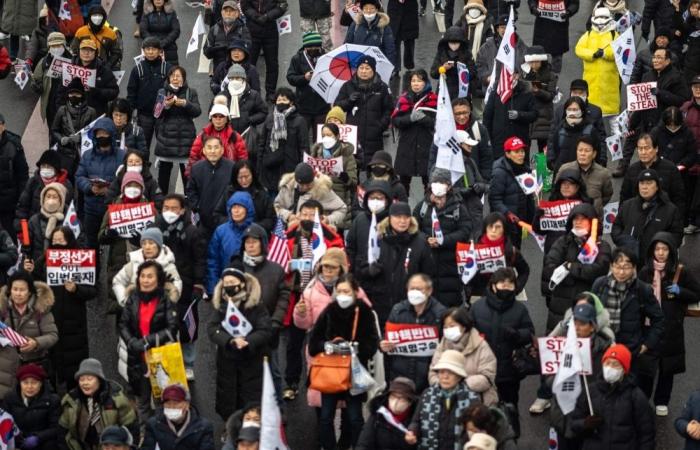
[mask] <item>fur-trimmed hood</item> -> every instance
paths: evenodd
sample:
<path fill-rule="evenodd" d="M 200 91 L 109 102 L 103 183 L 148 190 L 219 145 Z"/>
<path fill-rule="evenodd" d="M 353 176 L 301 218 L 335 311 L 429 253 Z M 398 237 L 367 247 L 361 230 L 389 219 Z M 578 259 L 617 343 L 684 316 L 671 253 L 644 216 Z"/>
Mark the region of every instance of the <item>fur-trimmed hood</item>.
<path fill-rule="evenodd" d="M 242 309 L 250 309 L 260 304 L 261 302 L 261 288 L 257 278 L 245 272 L 245 280 L 247 297 L 242 304 Z M 222 307 L 223 295 L 223 279 L 219 280 L 214 289 L 212 300 L 212 305 L 216 311 Z"/>
<path fill-rule="evenodd" d="M 46 282 L 35 281 L 34 285 L 36 292 L 29 301 L 29 308 L 32 310 L 42 314 L 49 312 L 55 301 L 53 292 Z M 0 290 L 0 315 L 3 315 L 8 310 L 9 304 L 8 286 L 3 286 Z"/>
<path fill-rule="evenodd" d="M 390 19 L 388 15 L 384 13 L 378 11 L 377 14 L 378 19 L 376 27 L 382 29 L 389 25 Z M 362 13 L 357 13 L 354 19 L 356 26 L 360 26 L 364 23 L 367 23 Z"/>
<path fill-rule="evenodd" d="M 333 183 L 330 177 L 321 173 L 317 173 L 314 178 L 313 185 L 310 191 L 311 198 L 316 199 L 321 199 L 332 189 Z M 279 185 L 281 191 L 284 188 L 294 191 L 298 184 L 295 179 L 293 172 L 282 175 Z"/>
<path fill-rule="evenodd" d="M 155 11 L 155 7 L 153 5 L 153 0 L 145 0 L 143 7 L 143 14 L 145 15 L 151 13 Z M 172 1 L 166 0 L 163 7 L 165 13 L 168 14 L 174 12 L 174 6 Z"/>
<path fill-rule="evenodd" d="M 386 235 L 390 227 L 389 223 L 390 217 L 387 217 L 381 221 L 377 226 L 377 231 L 380 238 Z M 419 230 L 418 222 L 415 217 L 411 217 L 411 222 L 407 231 L 411 235 L 416 234 Z"/>
<path fill-rule="evenodd" d="M 177 303 L 179 300 L 180 294 L 178 290 L 172 282 L 167 281 L 164 285 L 164 291 L 167 298 L 173 303 Z M 129 298 L 136 290 L 136 285 L 131 283 L 126 289 L 126 298 Z"/>

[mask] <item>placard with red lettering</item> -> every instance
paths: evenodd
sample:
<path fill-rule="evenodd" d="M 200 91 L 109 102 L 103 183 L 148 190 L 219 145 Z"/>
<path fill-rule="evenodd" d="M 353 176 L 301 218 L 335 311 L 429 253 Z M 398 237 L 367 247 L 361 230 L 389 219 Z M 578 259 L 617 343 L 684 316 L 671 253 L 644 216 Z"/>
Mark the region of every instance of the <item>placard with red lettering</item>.
<path fill-rule="evenodd" d="M 343 160 L 342 156 L 340 157 L 326 159 L 322 158 L 316 158 L 304 153 L 303 156 L 303 161 L 308 164 L 317 171 L 325 174 L 329 176 L 336 176 L 343 172 Z"/>
<path fill-rule="evenodd" d="M 80 78 L 84 87 L 95 87 L 96 77 L 96 70 L 73 64 L 62 64 L 61 68 L 62 72 L 63 86 L 67 86 L 71 82 L 73 78 Z"/>
<path fill-rule="evenodd" d="M 123 204 L 110 204 L 108 207 L 108 217 L 110 229 L 116 230 L 120 237 L 129 238 L 138 234 L 149 225 L 154 223 L 156 212 L 153 201 L 149 203 Z"/>
<path fill-rule="evenodd" d="M 340 133 L 340 140 L 352 144 L 354 147 L 354 153 L 356 153 L 357 149 L 358 129 L 356 125 L 349 125 L 338 125 Z M 316 143 L 320 143 L 322 138 L 322 132 L 323 124 L 317 124 L 317 134 L 316 132 L 317 139 Z"/>
<path fill-rule="evenodd" d="M 566 337 L 542 337 L 538 339 L 538 347 L 540 359 L 541 371 L 542 375 L 555 375 L 558 371 L 565 345 Z M 592 375 L 592 364 L 591 355 L 590 338 L 577 338 L 583 369 L 580 374 L 587 375 Z"/>
<path fill-rule="evenodd" d="M 421 324 L 397 323 L 387 322 L 385 328 L 385 339 L 394 344 L 394 350 L 388 353 L 393 355 L 417 357 L 427 357 L 432 356 L 438 346 L 439 338 L 438 327 Z"/>
<path fill-rule="evenodd" d="M 46 281 L 49 286 L 63 286 L 66 282 L 71 281 L 76 284 L 87 285 L 95 285 L 96 279 L 96 253 L 94 249 L 47 249 L 45 253 L 46 271 Z"/>
<path fill-rule="evenodd" d="M 476 261 L 479 273 L 494 273 L 497 269 L 506 267 L 506 261 L 502 246 L 492 246 L 485 244 L 475 244 Z M 464 266 L 470 258 L 468 253 L 472 244 L 464 243 L 459 243 L 456 252 L 456 257 L 458 265 Z"/>
<path fill-rule="evenodd" d="M 562 22 L 566 20 L 564 16 L 566 12 L 566 8 L 564 0 L 539 0 L 537 7 L 537 12 L 540 17 L 555 21 Z"/>
<path fill-rule="evenodd" d="M 627 111 L 629 112 L 653 109 L 657 108 L 657 102 L 656 95 L 652 94 L 652 88 L 657 88 L 657 82 L 649 82 L 626 85 L 627 101 Z"/>
<path fill-rule="evenodd" d="M 544 231 L 565 231 L 567 221 L 570 211 L 576 206 L 582 202 L 579 200 L 559 200 L 557 201 L 539 201 L 539 207 L 545 211 L 540 218 L 540 229 Z"/>

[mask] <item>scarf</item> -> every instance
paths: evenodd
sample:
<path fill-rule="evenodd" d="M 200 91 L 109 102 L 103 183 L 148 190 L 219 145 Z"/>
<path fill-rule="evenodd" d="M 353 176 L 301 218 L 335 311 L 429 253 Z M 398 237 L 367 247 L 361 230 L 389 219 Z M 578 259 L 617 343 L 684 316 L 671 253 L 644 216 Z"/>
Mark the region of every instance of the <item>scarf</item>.
<path fill-rule="evenodd" d="M 43 205 L 40 210 L 41 214 L 48 220 L 45 232 L 45 238 L 50 239 L 52 233 L 56 227 L 57 223 L 64 220 L 64 214 L 61 212 L 62 208 L 59 208 L 59 211 L 52 213 L 45 210 Z"/>
<path fill-rule="evenodd" d="M 420 412 L 420 439 L 419 448 L 432 449 L 447 448 L 442 441 L 439 446 L 440 428 L 454 423 L 453 437 L 453 450 L 462 450 L 461 440 L 462 442 L 463 425 L 459 418 L 462 412 L 471 405 L 480 401 L 479 397 L 461 382 L 453 390 L 446 392 L 438 384 L 430 387 L 423 394 Z M 443 415 L 446 402 L 451 404 L 448 413 Z M 453 416 L 452 421 L 447 414 Z"/>
<path fill-rule="evenodd" d="M 605 0 L 602 3 L 603 6 L 609 9 L 611 15 L 620 14 L 624 14 L 626 11 L 626 4 L 625 0 L 618 0 L 613 2 Z"/>
<path fill-rule="evenodd" d="M 483 13 L 476 18 L 472 18 L 467 12 L 464 16 L 468 25 L 467 30 L 467 41 L 472 43 L 471 54 L 476 55 L 482 43 L 481 41 L 482 39 L 484 23 L 488 15 L 482 12 Z"/>
<path fill-rule="evenodd" d="M 169 239 L 172 235 L 181 241 L 185 241 L 186 237 L 184 220 L 180 219 L 171 224 L 167 224 L 165 228 L 162 232 L 163 237 L 164 241 Z"/>
<path fill-rule="evenodd" d="M 409 92 L 404 93 L 399 99 L 391 115 L 391 118 L 403 113 L 408 113 L 419 107 L 437 108 L 437 95 L 426 87 L 426 88 L 423 92 L 416 94 Z M 413 101 L 413 98 L 417 97 L 420 96 L 417 101 Z"/>
<path fill-rule="evenodd" d="M 313 250 L 310 239 L 308 239 L 304 236 L 300 236 L 300 244 L 301 248 L 302 258 L 306 259 L 313 260 Z M 306 288 L 311 278 L 311 271 L 303 270 L 301 272 L 301 286 L 302 290 Z"/>
<path fill-rule="evenodd" d="M 97 423 L 101 420 L 101 414 L 100 407 L 99 403 L 95 402 L 94 397 L 87 397 L 87 408 L 89 419 L 89 424 L 94 427 L 95 427 Z"/>
<path fill-rule="evenodd" d="M 605 307 L 609 311 L 610 317 L 610 328 L 616 333 L 619 331 L 621 318 L 621 306 L 631 285 L 634 281 L 634 277 L 624 282 L 618 282 L 612 275 L 608 275 L 608 287 Z"/>
<path fill-rule="evenodd" d="M 662 279 L 664 276 L 664 270 L 666 266 L 666 263 L 661 263 L 654 260 L 653 263 L 653 267 L 654 271 L 652 284 L 654 293 L 654 295 L 659 303 L 659 305 L 662 299 L 661 284 Z"/>
<path fill-rule="evenodd" d="M 240 118 L 240 112 L 239 101 L 240 97 L 244 92 L 247 86 L 244 82 L 243 86 L 238 90 L 234 89 L 230 82 L 227 87 L 228 92 L 231 96 L 230 109 L 230 118 L 235 119 Z"/>
<path fill-rule="evenodd" d="M 270 146 L 273 152 L 278 150 L 280 141 L 285 140 L 287 137 L 286 120 L 289 115 L 296 110 L 294 106 L 290 106 L 288 109 L 281 113 L 275 108 L 273 110 L 273 128 L 271 134 L 271 139 Z"/>
<path fill-rule="evenodd" d="M 171 431 L 179 438 L 184 433 L 188 426 L 190 422 L 191 416 L 190 412 L 188 410 L 185 420 L 180 424 L 175 424 L 166 418 L 166 422 Z"/>

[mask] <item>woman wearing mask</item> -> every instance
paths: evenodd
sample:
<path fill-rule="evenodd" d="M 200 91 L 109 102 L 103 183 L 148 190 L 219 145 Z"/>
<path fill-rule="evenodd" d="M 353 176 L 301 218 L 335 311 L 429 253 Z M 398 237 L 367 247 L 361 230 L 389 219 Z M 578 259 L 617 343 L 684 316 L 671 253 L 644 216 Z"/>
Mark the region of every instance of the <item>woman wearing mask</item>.
<path fill-rule="evenodd" d="M 224 431 L 222 434 L 223 445 L 222 450 L 236 450 L 239 433 L 243 428 L 254 427 L 260 428 L 261 424 L 261 406 L 258 401 L 254 401 L 248 403 L 242 408 L 232 414 L 226 422 Z"/>
<path fill-rule="evenodd" d="M 556 175 L 562 165 L 567 162 L 576 161 L 576 152 L 578 140 L 581 136 L 585 135 L 595 139 L 597 138 L 597 133 L 593 124 L 587 118 L 587 108 L 585 103 L 579 96 L 572 96 L 564 102 L 564 120 L 560 121 L 559 127 L 552 127 L 549 136 L 547 144 L 547 166 Z"/>
<path fill-rule="evenodd" d="M 261 90 L 260 76 L 255 64 L 251 64 L 249 52 L 250 46 L 250 37 L 249 36 L 246 43 L 246 39 L 231 38 L 227 38 L 228 44 L 224 43 L 221 47 L 223 52 L 228 52 L 228 57 L 217 64 L 215 61 L 213 74 L 209 82 L 211 91 L 215 95 L 223 94 L 232 97 L 241 94 L 242 90 L 247 85 L 258 94 Z M 228 85 L 236 78 L 242 79 L 244 83 L 236 83 L 231 87 Z M 206 49 L 208 43 L 205 43 L 205 55 Z"/>
<path fill-rule="evenodd" d="M 180 24 L 172 2 L 171 0 L 144 0 L 143 15 L 139 24 L 140 37 L 144 40 L 149 37 L 155 37 L 159 39 L 164 55 L 165 61 L 174 66 L 178 65 L 178 54 L 177 40 L 180 34 Z"/>
<path fill-rule="evenodd" d="M 61 32 L 51 32 L 47 38 L 47 42 L 49 54 L 38 61 L 31 76 L 30 83 L 32 89 L 36 94 L 41 96 L 41 115 L 47 124 L 53 124 L 56 113 L 59 107 L 59 100 L 57 95 L 60 86 L 62 89 L 62 77 L 54 78 L 49 75 L 49 70 L 56 56 L 71 59 L 72 56 L 66 45 L 66 38 Z"/>
<path fill-rule="evenodd" d="M 163 103 L 164 107 L 156 122 L 156 144 L 154 152 L 157 158 L 156 163 L 159 167 L 158 182 L 163 192 L 169 192 L 170 178 L 174 163 L 179 164 L 183 183 L 186 179 L 185 168 L 192 143 L 196 135 L 194 119 L 200 116 L 201 112 L 197 91 L 188 86 L 186 71 L 182 66 L 174 66 L 168 72 L 168 81 L 163 89 L 159 90 L 158 96 L 164 98 Z"/>
<path fill-rule="evenodd" d="M 367 179 L 358 186 L 357 191 L 357 195 L 353 204 L 353 218 L 362 211 L 366 189 L 368 184 L 373 181 L 386 181 L 390 186 L 390 204 L 396 202 L 408 202 L 408 198 L 405 187 L 402 184 L 393 167 L 392 157 L 388 152 L 382 151 L 376 151 L 373 156 L 367 167 L 368 170 Z"/>
<path fill-rule="evenodd" d="M 343 201 L 347 205 L 351 205 L 357 188 L 358 178 L 357 162 L 354 156 L 354 146 L 341 140 L 339 127 L 334 124 L 326 124 L 322 127 L 321 136 L 321 142 L 313 145 L 309 152 L 312 157 L 324 159 L 328 159 L 342 157 L 343 168 L 341 173 L 337 174 L 330 174 L 333 184 L 333 190 Z M 339 228 L 348 229 L 350 225 L 350 211 L 347 212 L 345 223 Z"/>
<path fill-rule="evenodd" d="M 53 230 L 62 225 L 64 219 L 66 190 L 63 184 L 53 182 L 45 186 L 42 190 L 40 195 L 41 201 L 41 206 L 39 211 L 30 218 L 28 223 L 30 238 L 30 245 L 27 249 L 28 258 L 24 258 L 25 270 L 27 265 L 43 257 L 46 249 L 50 243 L 50 237 Z"/>
<path fill-rule="evenodd" d="M 372 180 L 365 184 L 365 190 L 362 204 L 362 208 L 352 221 L 352 224 L 346 237 L 346 244 L 345 248 L 352 272 L 357 278 L 358 282 L 363 286 L 364 280 L 369 274 L 365 272 L 359 271 L 360 267 L 367 266 L 369 234 L 372 221 L 372 215 L 376 215 L 376 223 L 379 223 L 388 216 L 391 203 L 391 186 L 385 181 L 380 181 Z"/>
<path fill-rule="evenodd" d="M 127 378 L 136 398 L 140 422 L 144 425 L 152 414 L 151 383 L 146 375 L 145 353 L 148 348 L 164 345 L 175 340 L 179 327 L 176 306 L 180 293 L 171 283 L 166 281 L 166 274 L 161 265 L 153 260 L 147 260 L 138 266 L 135 288 L 128 296 L 119 320 L 119 334 L 126 347 L 118 349 L 120 353 L 126 352 L 128 361 Z"/>
<path fill-rule="evenodd" d="M 505 414 L 499 407 L 482 404 L 475 404 L 466 409 L 462 417 L 466 434 L 470 440 L 476 433 L 484 433 L 492 437 L 496 440 L 497 444 L 496 450 L 517 450 L 517 446 L 515 434 Z"/>
<path fill-rule="evenodd" d="M 238 63 L 237 67 L 228 69 L 232 76 L 228 77 L 229 82 L 225 89 L 221 93 L 227 101 L 228 106 L 231 111 L 230 117 L 233 128 L 239 133 L 245 137 L 247 143 L 256 141 L 250 139 L 249 135 L 254 132 L 254 128 L 265 122 L 268 112 L 268 107 L 258 90 L 254 89 L 246 74 L 246 70 Z M 254 153 L 255 148 L 248 148 L 249 152 Z M 250 67 L 254 69 L 255 65 Z"/>
<path fill-rule="evenodd" d="M 465 382 L 468 388 L 479 395 L 483 404 L 494 407 L 498 402 L 498 395 L 494 386 L 496 375 L 497 360 L 488 343 L 475 327 L 467 309 L 459 307 L 452 307 L 443 315 L 442 324 L 443 336 L 432 358 L 431 367 L 429 374 L 429 384 L 434 385 L 440 381 L 438 371 L 434 368 L 438 363 L 443 353 L 448 350 L 455 350 L 460 352 L 464 357 Z"/>
<path fill-rule="evenodd" d="M 652 285 L 655 298 L 659 303 L 664 314 L 664 333 L 660 345 L 659 374 L 653 399 L 656 409 L 656 416 L 666 416 L 673 386 L 674 375 L 685 372 L 685 347 L 684 322 L 685 312 L 689 303 L 696 303 L 700 298 L 700 284 L 696 276 L 679 262 L 678 251 L 678 245 L 674 237 L 668 232 L 659 232 L 653 238 L 646 255 L 647 263 L 640 272 L 639 278 Z"/>
<path fill-rule="evenodd" d="M 513 268 L 501 268 L 496 271 L 489 281 L 485 296 L 474 304 L 470 312 L 477 330 L 482 333 L 497 357 L 497 367 L 495 383 L 499 398 L 503 402 L 511 405 L 515 412 L 512 423 L 516 436 L 520 436 L 520 426 L 517 412 L 521 377 L 514 369 L 512 357 L 514 351 L 525 346 L 532 341 L 534 333 L 534 327 L 526 306 L 515 299 L 517 278 Z"/>
<path fill-rule="evenodd" d="M 475 55 L 471 52 L 464 31 L 458 26 L 451 26 L 451 18 L 450 23 L 445 26 L 449 26 L 444 35 L 437 45 L 437 50 L 430 70 L 430 74 L 433 79 L 439 80 L 439 67 L 445 68 L 446 82 L 451 100 L 460 97 L 460 92 L 459 69 L 458 63 L 465 65 L 470 74 L 477 74 L 476 67 L 474 60 Z M 477 87 L 477 77 L 472 75 L 468 88 L 469 95 L 473 95 Z"/>
<path fill-rule="evenodd" d="M 231 183 L 227 191 L 220 199 L 215 211 L 219 223 L 224 223 L 227 219 L 228 214 L 226 210 L 226 204 L 228 200 L 235 192 L 242 191 L 248 192 L 252 198 L 255 211 L 255 222 L 266 230 L 267 234 L 271 233 L 276 223 L 277 215 L 273 205 L 273 200 L 267 190 L 263 187 L 255 176 L 253 167 L 250 161 L 245 160 L 235 162 L 231 178 Z"/>
<path fill-rule="evenodd" d="M 54 303 L 54 294 L 46 283 L 37 281 L 26 271 L 20 270 L 9 277 L 7 284 L 0 291 L 0 320 L 26 339 L 26 343 L 20 347 L 8 346 L 0 348 L 0 397 L 4 397 L 16 384 L 15 374 L 19 366 L 31 362 L 44 366 L 48 365 L 47 359 L 49 350 L 58 342 L 58 333 L 51 310 Z"/>
<path fill-rule="evenodd" d="M 404 432 L 399 429 L 396 424 L 401 424 L 404 428 L 409 425 L 414 413 L 418 398 L 416 387 L 411 379 L 404 377 L 395 377 L 391 382 L 385 393 L 371 400 L 369 407 L 370 414 L 365 424 L 355 447 L 356 450 L 382 450 L 386 449 L 397 450 L 410 450 L 416 448 L 405 441 Z"/>
<path fill-rule="evenodd" d="M 329 353 L 348 351 L 343 344 L 356 345 L 359 361 L 366 367 L 369 360 L 378 349 L 378 338 L 375 319 L 372 309 L 359 299 L 360 287 L 350 274 L 344 274 L 336 280 L 333 293 L 333 300 L 319 316 L 310 333 L 308 350 L 312 357 L 322 352 Z M 362 404 L 366 398 L 366 394 L 352 395 L 347 391 L 339 394 L 321 394 L 321 410 L 319 422 L 320 443 L 323 450 L 332 450 L 336 448 L 336 438 L 334 428 L 334 419 L 338 401 L 345 400 L 351 427 L 351 445 L 356 446 L 364 421 L 362 413 Z"/>
<path fill-rule="evenodd" d="M 232 268 L 228 268 L 223 271 L 220 281 L 216 284 L 212 301 L 212 306 L 216 312 L 208 326 L 209 337 L 217 347 L 216 398 L 215 410 L 223 419 L 227 419 L 232 413 L 252 401 L 259 401 L 262 391 L 263 365 L 263 357 L 267 355 L 272 332 L 271 323 L 266 307 L 260 300 L 261 291 L 259 283 L 255 277 Z M 234 307 L 242 317 L 237 326 L 232 325 L 230 318 L 233 314 Z"/>
<path fill-rule="evenodd" d="M 543 152 L 548 140 L 551 124 L 553 117 L 553 101 L 557 91 L 557 85 L 558 75 L 553 71 L 549 61 L 551 56 L 547 54 L 544 48 L 538 45 L 534 45 L 528 49 L 525 58 L 525 63 L 521 65 L 523 72 L 522 79 L 530 83 L 531 88 L 535 101 L 535 105 L 538 115 L 536 120 L 530 125 L 530 138 L 537 141 L 539 152 Z"/>
<path fill-rule="evenodd" d="M 412 177 L 417 176 L 421 177 L 425 192 L 428 187 L 428 165 L 431 148 L 433 144 L 433 135 L 435 124 L 435 114 L 427 109 L 437 108 L 437 96 L 432 90 L 428 76 L 425 70 L 419 69 L 406 74 L 410 84 L 409 89 L 399 97 L 398 102 L 391 116 L 392 125 L 399 130 L 399 140 L 397 148 L 395 170 L 409 195 Z"/>
<path fill-rule="evenodd" d="M 155 203 L 156 208 L 160 209 L 163 201 L 163 193 L 158 184 L 151 174 L 150 163 L 147 159 L 144 159 L 143 153 L 136 149 L 131 148 L 126 151 L 123 165 L 118 169 L 115 178 L 110 185 L 105 198 L 105 203 L 113 203 L 120 194 L 123 179 L 125 174 L 129 172 L 134 172 L 140 174 L 143 180 L 143 197 Z"/>

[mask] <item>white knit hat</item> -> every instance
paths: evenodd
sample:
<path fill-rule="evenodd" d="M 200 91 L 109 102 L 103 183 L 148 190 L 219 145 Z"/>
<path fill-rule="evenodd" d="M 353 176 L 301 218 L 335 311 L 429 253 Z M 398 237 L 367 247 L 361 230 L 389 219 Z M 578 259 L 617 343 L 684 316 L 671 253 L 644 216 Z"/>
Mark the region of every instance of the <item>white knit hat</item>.
<path fill-rule="evenodd" d="M 226 118 L 230 115 L 228 107 L 226 105 L 218 104 L 214 104 L 211 109 L 209 113 L 209 118 L 211 119 L 214 115 L 219 114 L 224 115 Z"/>

